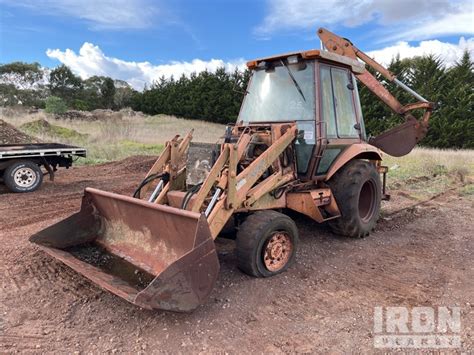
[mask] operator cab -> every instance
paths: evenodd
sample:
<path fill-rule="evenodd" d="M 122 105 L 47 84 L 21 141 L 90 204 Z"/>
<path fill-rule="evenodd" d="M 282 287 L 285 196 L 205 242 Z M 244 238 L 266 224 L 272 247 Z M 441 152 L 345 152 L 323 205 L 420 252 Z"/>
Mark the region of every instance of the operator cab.
<path fill-rule="evenodd" d="M 331 164 L 347 144 L 365 141 L 365 132 L 356 81 L 352 72 L 364 70 L 362 64 L 355 60 L 332 53 L 316 50 L 297 52 L 255 60 L 247 63 L 252 74 L 239 115 L 238 120 L 244 124 L 256 123 L 297 122 L 299 133 L 296 143 L 297 166 L 300 177 L 311 178 L 318 175 L 324 175 Z"/>

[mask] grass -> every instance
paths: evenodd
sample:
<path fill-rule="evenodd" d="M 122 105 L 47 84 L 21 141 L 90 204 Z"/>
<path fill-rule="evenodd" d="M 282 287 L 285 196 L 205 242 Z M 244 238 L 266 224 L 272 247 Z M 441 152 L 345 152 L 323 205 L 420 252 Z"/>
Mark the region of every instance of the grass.
<path fill-rule="evenodd" d="M 148 116 L 138 115 L 120 118 L 116 114 L 101 120 L 93 121 L 55 119 L 50 115 L 40 112 L 32 114 L 25 113 L 2 115 L 0 111 L 0 117 L 28 134 L 37 136 L 44 141 L 52 141 L 82 146 L 88 149 L 88 158 L 78 160 L 77 164 L 94 164 L 118 160 L 135 155 L 158 155 L 162 150 L 166 141 L 178 134 L 183 136 L 194 128 L 194 142 L 215 142 L 224 132 L 225 126 L 202 121 L 181 119 L 164 115 Z M 384 155 L 384 165 L 389 166 L 388 181 L 388 189 L 402 189 L 417 199 L 423 199 L 455 185 L 465 185 L 461 192 L 466 195 L 473 195 L 474 165 L 474 150 L 448 150 L 416 148 L 410 154 L 399 158 Z"/>
<path fill-rule="evenodd" d="M 383 164 L 389 167 L 387 184 L 389 189 L 401 189 L 406 191 L 413 197 L 421 200 L 444 191 L 456 185 L 464 185 L 461 190 L 470 191 L 473 189 L 474 173 L 474 150 L 453 150 L 433 149 L 417 147 L 410 153 L 403 157 L 397 158 L 385 155 Z"/>
<path fill-rule="evenodd" d="M 73 129 L 68 128 L 53 124 L 51 124 L 47 121 L 43 119 L 25 123 L 20 126 L 20 130 L 29 135 L 32 135 L 38 137 L 52 137 L 68 141 L 81 142 L 86 142 L 88 134 L 83 134 L 78 132 Z"/>
<path fill-rule="evenodd" d="M 384 155 L 384 164 L 389 167 L 391 176 L 398 180 L 402 180 L 414 176 L 430 176 L 448 174 L 457 174 L 465 176 L 474 176 L 474 151 L 470 150 L 462 150 L 440 149 L 424 148 L 418 147 L 406 156 L 398 158 Z"/>
<path fill-rule="evenodd" d="M 98 164 L 113 161 L 120 160 L 130 156 L 141 155 L 147 155 L 158 156 L 163 149 L 164 145 L 162 144 L 149 144 L 136 142 L 127 140 L 123 140 L 105 145 L 99 144 L 91 144 L 86 146 L 88 150 L 88 158 L 80 160 L 76 163 L 88 165 Z"/>
<path fill-rule="evenodd" d="M 84 159 L 79 159 L 76 164 L 95 164 L 118 160 L 135 155 L 158 155 L 162 150 L 166 141 L 171 139 L 177 134 L 183 136 L 194 128 L 193 141 L 211 143 L 216 141 L 224 132 L 225 126 L 202 121 L 181 119 L 166 115 L 148 116 L 139 115 L 132 117 L 125 117 L 121 118 L 111 117 L 96 121 L 56 119 L 51 115 L 41 112 L 30 114 L 25 112 L 14 115 L 0 115 L 0 118 L 13 125 L 20 130 L 30 135 L 36 136 L 45 142 L 56 142 L 86 147 L 88 151 L 88 157 Z"/>

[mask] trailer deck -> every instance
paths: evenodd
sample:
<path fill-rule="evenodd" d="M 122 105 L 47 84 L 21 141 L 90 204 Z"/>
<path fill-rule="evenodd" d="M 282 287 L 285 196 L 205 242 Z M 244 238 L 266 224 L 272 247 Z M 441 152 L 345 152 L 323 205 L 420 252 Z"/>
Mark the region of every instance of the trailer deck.
<path fill-rule="evenodd" d="M 86 149 L 74 146 L 56 143 L 38 143 L 34 144 L 12 145 L 0 145 L 0 159 L 24 158 L 31 157 L 58 156 L 62 156 L 66 155 L 75 156 L 86 157 Z"/>

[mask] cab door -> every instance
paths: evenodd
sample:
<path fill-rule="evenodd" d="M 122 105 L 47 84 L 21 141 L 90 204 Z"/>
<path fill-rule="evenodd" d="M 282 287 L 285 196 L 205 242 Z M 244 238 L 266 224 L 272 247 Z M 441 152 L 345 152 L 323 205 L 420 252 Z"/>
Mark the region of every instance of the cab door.
<path fill-rule="evenodd" d="M 353 78 L 352 73 L 348 69 L 323 63 L 319 63 L 319 118 L 321 130 L 321 135 L 326 138 L 321 140 L 321 150 L 315 173 L 316 177 L 325 175 L 332 163 L 337 157 L 348 145 L 360 142 L 362 129 L 358 115 L 360 109 L 356 106 L 357 92 L 356 82 Z"/>

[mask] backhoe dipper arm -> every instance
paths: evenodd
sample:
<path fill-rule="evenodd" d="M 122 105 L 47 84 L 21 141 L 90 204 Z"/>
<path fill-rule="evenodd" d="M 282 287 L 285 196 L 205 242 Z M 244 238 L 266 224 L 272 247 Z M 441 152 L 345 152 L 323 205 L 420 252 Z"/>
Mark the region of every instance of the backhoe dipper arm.
<path fill-rule="evenodd" d="M 389 81 L 394 83 L 412 95 L 419 101 L 413 104 L 403 105 L 367 70 L 360 72 L 354 72 L 355 77 L 396 113 L 404 117 L 406 122 L 370 139 L 369 143 L 379 148 L 388 154 L 395 156 L 402 156 L 408 154 L 413 148 L 426 134 L 428 127 L 428 123 L 431 113 L 434 108 L 434 103 L 428 101 L 420 95 L 397 79 L 397 77 L 387 69 L 354 46 L 349 40 L 340 37 L 326 29 L 320 28 L 318 31 L 318 35 L 326 49 L 331 52 L 354 59 L 355 60 L 359 59 L 379 73 Z M 416 109 L 426 109 L 420 122 L 409 112 Z"/>

